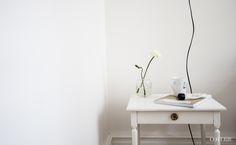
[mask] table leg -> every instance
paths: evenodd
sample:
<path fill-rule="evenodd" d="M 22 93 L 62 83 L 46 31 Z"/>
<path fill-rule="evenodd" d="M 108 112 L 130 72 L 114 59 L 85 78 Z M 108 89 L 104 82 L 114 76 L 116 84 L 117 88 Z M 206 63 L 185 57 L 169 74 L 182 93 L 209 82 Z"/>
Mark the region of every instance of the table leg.
<path fill-rule="evenodd" d="M 142 144 L 140 142 L 141 139 L 140 134 L 140 124 L 138 124 L 138 145 Z"/>
<path fill-rule="evenodd" d="M 138 145 L 138 133 L 137 128 L 132 128 L 132 145 Z"/>
<path fill-rule="evenodd" d="M 219 128 L 215 128 L 214 131 L 214 145 L 220 145 L 220 132 Z"/>
<path fill-rule="evenodd" d="M 203 124 L 200 125 L 201 131 L 201 145 L 205 145 L 206 143 L 205 130 L 205 125 Z"/>
<path fill-rule="evenodd" d="M 220 125 L 220 112 L 215 112 L 214 115 L 214 145 L 220 145 L 220 129 L 219 131 Z"/>
<path fill-rule="evenodd" d="M 131 121 L 132 135 L 132 145 L 139 145 L 138 143 L 139 141 L 138 142 L 139 138 L 138 135 L 139 131 L 138 133 L 137 117 L 137 113 L 135 112 L 131 112 Z"/>

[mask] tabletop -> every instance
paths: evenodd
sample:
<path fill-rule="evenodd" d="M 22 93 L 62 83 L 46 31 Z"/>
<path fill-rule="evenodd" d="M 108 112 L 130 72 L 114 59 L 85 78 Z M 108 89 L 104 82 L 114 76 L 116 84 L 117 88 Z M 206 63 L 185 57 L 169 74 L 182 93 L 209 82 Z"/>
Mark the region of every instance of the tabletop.
<path fill-rule="evenodd" d="M 151 96 L 145 97 L 140 97 L 135 94 L 131 96 L 127 107 L 127 111 L 224 111 L 227 109 L 223 105 L 216 101 L 213 97 L 193 108 L 181 107 L 177 106 L 165 105 L 153 103 L 155 102 L 153 101 L 159 98 L 165 96 L 169 94 L 152 94 Z"/>

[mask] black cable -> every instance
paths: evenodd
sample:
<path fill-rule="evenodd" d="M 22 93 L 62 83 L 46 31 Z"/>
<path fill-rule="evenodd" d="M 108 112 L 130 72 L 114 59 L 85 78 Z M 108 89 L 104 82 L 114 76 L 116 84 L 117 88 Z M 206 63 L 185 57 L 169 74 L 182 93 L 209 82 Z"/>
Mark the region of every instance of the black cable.
<path fill-rule="evenodd" d="M 188 64 L 189 60 L 188 62 L 190 50 L 191 48 L 194 35 L 195 31 L 195 27 L 192 11 L 191 4 L 190 0 L 188 0 L 189 4 L 190 11 L 192 24 L 193 29 L 192 30 L 192 34 L 191 39 L 187 53 L 186 62 L 186 71 L 189 85 L 190 89 L 190 93 L 192 93 L 192 88 L 189 75 L 188 68 Z"/>
<path fill-rule="evenodd" d="M 188 126 L 191 137 L 193 145 L 195 145 L 195 143 L 192 133 L 191 128 L 189 123 Z"/>
<path fill-rule="evenodd" d="M 188 69 L 189 55 L 192 44 L 193 39 L 195 31 L 195 27 L 194 22 L 192 11 L 191 2 L 192 1 L 188 0 L 190 10 L 192 25 L 193 29 L 192 30 L 192 34 L 191 39 L 187 53 L 186 62 L 186 72 L 188 80 L 189 87 L 190 89 L 190 93 L 192 93 L 192 88 L 189 75 Z M 195 145 L 195 143 L 192 133 L 192 131 L 189 123 L 188 126 L 191 137 L 193 145 Z"/>

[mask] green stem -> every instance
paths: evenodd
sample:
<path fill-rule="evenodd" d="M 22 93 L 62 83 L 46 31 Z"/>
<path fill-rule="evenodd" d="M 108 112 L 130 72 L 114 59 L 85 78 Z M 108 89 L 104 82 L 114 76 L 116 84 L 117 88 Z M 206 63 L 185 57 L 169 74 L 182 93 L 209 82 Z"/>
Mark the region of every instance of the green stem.
<path fill-rule="evenodd" d="M 144 83 L 143 70 L 141 72 L 142 83 L 141 84 L 143 87 L 144 92 L 144 96 L 146 96 L 146 91 Z"/>
<path fill-rule="evenodd" d="M 141 82 L 140 87 L 137 88 L 136 93 L 138 93 L 140 89 L 143 85 L 144 80 L 143 79 L 143 69 L 144 68 L 140 67 L 141 71 Z"/>
<path fill-rule="evenodd" d="M 152 61 L 155 57 L 154 55 L 150 60 L 147 66 L 143 77 L 145 78 L 143 79 L 145 79 L 147 72 L 148 69 Z"/>
<path fill-rule="evenodd" d="M 137 94 L 142 86 L 143 86 L 144 92 L 144 96 L 146 96 L 146 91 L 144 83 L 145 76 L 146 78 L 147 71 L 151 63 L 155 57 L 156 56 L 153 56 L 148 63 L 147 67 L 146 67 L 144 75 L 143 74 L 143 69 L 142 67 L 141 73 L 141 77 L 142 81 L 139 88 L 138 88 L 136 92 Z"/>

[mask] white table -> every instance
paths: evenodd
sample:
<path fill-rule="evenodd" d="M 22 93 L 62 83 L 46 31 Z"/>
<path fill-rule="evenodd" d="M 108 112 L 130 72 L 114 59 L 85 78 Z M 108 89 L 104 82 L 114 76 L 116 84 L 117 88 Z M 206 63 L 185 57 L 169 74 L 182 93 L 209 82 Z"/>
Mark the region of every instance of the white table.
<path fill-rule="evenodd" d="M 194 108 L 178 107 L 177 106 L 163 105 L 154 103 L 154 100 L 160 97 L 164 97 L 164 94 L 154 94 L 147 97 L 139 97 L 133 94 L 130 99 L 126 110 L 131 112 L 131 117 L 132 139 L 132 145 L 140 145 L 139 132 L 140 124 L 200 124 L 201 128 L 201 136 L 202 140 L 201 141 L 202 145 L 206 144 L 205 143 L 205 124 L 214 124 L 214 145 L 220 145 L 220 127 L 221 121 L 220 116 L 220 112 L 226 110 L 226 108 L 218 102 L 212 98 L 204 102 L 198 106 Z"/>

